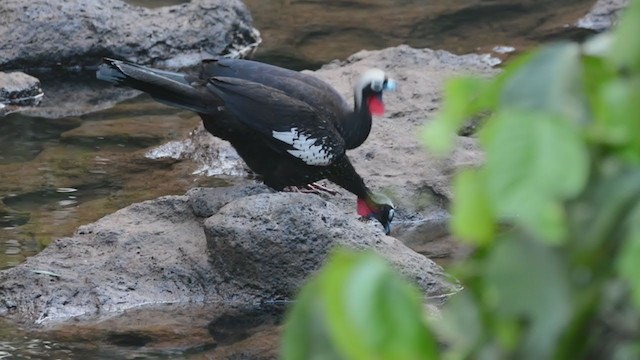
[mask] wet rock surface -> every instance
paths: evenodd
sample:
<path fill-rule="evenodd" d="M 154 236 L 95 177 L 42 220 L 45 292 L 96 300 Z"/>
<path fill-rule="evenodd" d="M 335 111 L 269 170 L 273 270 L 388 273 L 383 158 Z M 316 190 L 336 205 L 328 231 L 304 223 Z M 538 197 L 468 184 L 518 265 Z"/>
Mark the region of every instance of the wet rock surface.
<path fill-rule="evenodd" d="M 587 14 L 576 23 L 576 26 L 580 28 L 589 29 L 598 32 L 606 31 L 615 25 L 622 10 L 628 6 L 630 0 L 598 0 Z"/>
<path fill-rule="evenodd" d="M 222 55 L 239 56 L 252 52 L 259 41 L 259 34 L 252 26 L 251 15 L 240 0 L 194 0 L 181 5 L 151 9 L 128 5 L 120 0 L 52 1 L 37 0 L 26 3 L 19 0 L 4 0 L 0 5 L 0 18 L 4 19 L 0 31 L 0 69 L 21 69 L 26 67 L 39 68 L 96 66 L 102 56 L 115 56 L 139 63 L 165 67 L 180 68 L 197 64 L 200 60 Z"/>
<path fill-rule="evenodd" d="M 21 72 L 0 72 L 0 117 L 11 112 L 19 111 L 21 108 L 37 106 L 42 101 L 43 93 L 39 79 Z"/>
<path fill-rule="evenodd" d="M 211 135 L 200 123 L 195 129 L 190 132 L 189 137 L 185 140 L 175 140 L 149 150 L 145 156 L 150 159 L 165 159 L 188 160 L 198 165 L 193 174 L 208 176 L 248 176 L 251 172 L 232 146 L 227 142 Z"/>
<path fill-rule="evenodd" d="M 330 249 L 337 246 L 378 251 L 425 291 L 426 296 L 439 299 L 455 290 L 439 266 L 402 245 L 398 240 L 386 236 L 375 226 L 361 222 L 352 214 L 346 214 L 337 207 L 314 195 L 291 193 L 272 193 L 263 188 L 237 186 L 211 190 L 194 190 L 187 196 L 169 196 L 132 205 L 91 224 L 79 228 L 74 236 L 57 240 L 41 253 L 18 266 L 0 273 L 0 315 L 28 325 L 52 325 L 73 318 L 96 318 L 138 307 L 190 303 L 254 304 L 267 301 L 286 300 L 294 296 L 302 281 L 320 267 Z M 197 217 L 196 212 L 201 214 L 215 213 L 207 218 Z M 268 192 L 246 196 L 263 190 Z"/>

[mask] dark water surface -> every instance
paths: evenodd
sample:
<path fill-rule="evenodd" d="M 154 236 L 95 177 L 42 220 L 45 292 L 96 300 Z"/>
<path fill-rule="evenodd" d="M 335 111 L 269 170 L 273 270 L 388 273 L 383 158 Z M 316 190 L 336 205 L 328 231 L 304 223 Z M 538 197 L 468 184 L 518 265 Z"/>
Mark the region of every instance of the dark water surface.
<path fill-rule="evenodd" d="M 0 269 L 15 266 L 42 249 L 54 239 L 71 235 L 77 226 L 94 221 L 107 214 L 132 203 L 169 194 L 181 194 L 193 186 L 219 186 L 221 180 L 193 175 L 194 165 L 186 161 L 145 159 L 144 154 L 154 146 L 170 140 L 184 138 L 200 121 L 190 112 L 171 109 L 141 96 L 105 110 L 84 115 L 50 119 L 13 113 L 0 121 Z M 581 37 L 585 33 L 566 29 L 565 25 L 574 23 L 587 12 L 593 2 L 584 0 L 558 1 L 485 1 L 363 0 L 339 1 L 247 0 L 257 27 L 262 32 L 263 43 L 256 54 L 257 59 L 297 69 L 315 68 L 336 58 L 342 59 L 362 49 L 377 49 L 405 43 L 413 46 L 445 49 L 457 53 L 492 50 L 495 46 L 511 46 L 522 49 L 556 37 Z M 206 346 L 196 347 L 176 341 L 150 350 L 144 340 L 163 332 L 178 331 L 178 326 L 168 323 L 151 333 L 139 332 L 123 339 L 139 339 L 139 343 L 124 343 L 97 336 L 98 329 L 84 337 L 57 337 L 49 333 L 25 333 L 0 322 L 0 357 L 13 359 L 76 358 L 82 354 L 89 354 L 89 358 L 209 358 L 213 351 Z M 179 0 L 127 0 L 132 4 L 155 7 L 186 2 Z M 56 86 L 57 82 L 44 78 L 45 92 L 47 86 Z M 209 344 L 200 337 L 198 343 Z"/>

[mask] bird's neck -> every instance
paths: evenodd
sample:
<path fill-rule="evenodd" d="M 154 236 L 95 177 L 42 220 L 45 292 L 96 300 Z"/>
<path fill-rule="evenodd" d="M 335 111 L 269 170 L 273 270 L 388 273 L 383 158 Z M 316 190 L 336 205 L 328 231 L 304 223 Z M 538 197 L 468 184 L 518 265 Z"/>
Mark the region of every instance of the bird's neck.
<path fill-rule="evenodd" d="M 346 155 L 344 155 L 341 159 L 334 163 L 331 169 L 331 173 L 326 177 L 331 181 L 354 194 L 361 199 L 368 199 L 370 192 L 366 186 L 363 179 L 358 174 Z"/>
<path fill-rule="evenodd" d="M 370 133 L 372 125 L 372 119 L 371 114 L 365 106 L 358 107 L 356 103 L 354 106 L 354 111 L 347 116 L 343 124 L 343 131 L 347 149 L 353 149 L 361 145 L 366 140 Z"/>

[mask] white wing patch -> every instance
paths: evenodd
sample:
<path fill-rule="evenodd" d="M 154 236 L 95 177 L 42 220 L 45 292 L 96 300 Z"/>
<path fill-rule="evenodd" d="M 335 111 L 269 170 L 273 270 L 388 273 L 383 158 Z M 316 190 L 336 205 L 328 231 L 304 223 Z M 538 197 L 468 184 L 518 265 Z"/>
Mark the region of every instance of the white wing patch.
<path fill-rule="evenodd" d="M 311 138 L 304 134 L 299 132 L 297 128 L 292 128 L 291 130 L 282 132 L 272 131 L 272 136 L 277 139 L 292 146 L 296 150 L 287 150 L 290 154 L 302 160 L 308 165 L 323 166 L 329 165 L 333 158 L 324 144 L 315 145 L 318 141 L 318 139 Z"/>

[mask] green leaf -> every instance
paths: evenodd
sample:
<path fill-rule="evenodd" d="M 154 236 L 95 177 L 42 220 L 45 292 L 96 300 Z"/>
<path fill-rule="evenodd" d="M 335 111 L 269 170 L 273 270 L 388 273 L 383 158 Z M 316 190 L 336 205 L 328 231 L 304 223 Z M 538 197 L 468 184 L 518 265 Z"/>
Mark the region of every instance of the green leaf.
<path fill-rule="evenodd" d="M 638 41 L 638 34 L 640 34 L 640 1 L 636 0 L 632 0 L 624 13 L 620 22 L 614 34 L 614 38 L 612 48 L 609 54 L 612 62 L 622 69 L 640 71 L 640 41 Z"/>
<path fill-rule="evenodd" d="M 471 77 L 452 78 L 446 82 L 444 90 L 444 96 L 445 100 L 435 120 L 425 126 L 422 136 L 424 143 L 431 151 L 442 154 L 451 150 L 457 136 L 457 130 L 473 115 L 479 112 L 493 108 L 497 101 L 497 91 L 490 80 Z"/>
<path fill-rule="evenodd" d="M 336 252 L 314 281 L 305 287 L 298 301 L 294 306 L 286 323 L 283 347 L 283 359 L 306 359 L 318 353 L 332 356 L 321 358 L 366 359 L 438 359 L 436 342 L 426 328 L 420 294 L 403 279 L 379 256 L 372 254 L 357 254 L 342 252 Z M 296 332 L 305 332 L 312 335 L 301 335 Z M 322 345 L 328 349 L 318 349 Z M 292 342 L 299 342 L 305 345 L 299 345 Z"/>
<path fill-rule="evenodd" d="M 452 217 L 450 225 L 455 235 L 461 239 L 480 246 L 486 246 L 490 244 L 495 234 L 496 228 L 495 212 L 493 208 L 487 192 L 486 182 L 483 175 L 478 170 L 470 169 L 466 169 L 457 174 L 453 181 L 453 190 L 455 201 L 453 202 L 451 211 Z"/>
<path fill-rule="evenodd" d="M 527 62 L 521 65 L 505 79 L 499 104 L 500 108 L 513 107 L 534 112 L 541 112 L 554 114 L 576 123 L 585 122 L 588 118 L 588 109 L 586 99 L 582 90 L 582 74 L 580 58 L 580 48 L 577 44 L 567 43 L 559 43 L 547 46 L 531 54 Z"/>
<path fill-rule="evenodd" d="M 464 359 L 468 358 L 473 354 L 482 338 L 484 329 L 479 308 L 469 289 L 465 289 L 451 298 L 444 307 L 442 319 L 434 322 L 434 326 L 449 346 L 446 353 L 446 359 Z"/>
<path fill-rule="evenodd" d="M 603 85 L 599 96 L 594 103 L 594 110 L 597 120 L 591 132 L 593 137 L 603 142 L 616 146 L 618 151 L 625 159 L 636 163 L 640 162 L 640 120 L 638 116 L 640 112 L 640 76 L 630 79 L 621 79 L 613 80 Z"/>
<path fill-rule="evenodd" d="M 628 234 L 621 249 L 617 264 L 618 273 L 627 281 L 630 286 L 633 302 L 637 310 L 640 311 L 640 268 L 639 264 L 640 254 L 640 204 L 635 209 L 630 217 Z"/>
<path fill-rule="evenodd" d="M 601 90 L 604 85 L 616 77 L 616 73 L 605 58 L 593 56 L 583 56 L 582 60 L 583 68 L 583 78 L 585 91 L 591 105 L 592 111 L 595 111 L 594 107 L 596 107 L 601 95 Z"/>
<path fill-rule="evenodd" d="M 282 336 L 281 353 L 282 359 L 288 360 L 307 359 L 313 360 L 330 359 L 340 359 L 340 356 L 332 343 L 327 330 L 326 319 L 326 312 L 318 296 L 319 290 L 318 282 L 314 281 L 305 285 L 297 298 L 296 302 L 287 315 L 286 322 Z"/>
<path fill-rule="evenodd" d="M 514 327 L 514 321 L 527 326 L 527 332 L 520 334 L 524 338 L 518 339 L 522 354 L 513 358 L 526 359 L 549 359 L 554 351 L 554 347 L 564 328 L 569 322 L 572 310 L 568 272 L 562 259 L 556 250 L 544 244 L 526 239 L 523 234 L 512 233 L 510 237 L 501 239 L 496 245 L 486 262 L 485 278 L 488 285 L 487 290 L 493 300 L 493 310 L 497 321 L 504 323 L 498 327 Z M 514 342 L 508 341 L 505 345 L 513 346 Z"/>
<path fill-rule="evenodd" d="M 559 204 L 561 200 L 571 199 L 581 192 L 585 186 L 589 171 L 588 155 L 584 142 L 575 126 L 560 118 L 543 114 L 511 109 L 498 112 L 485 127 L 480 135 L 486 151 L 486 160 L 485 169 L 488 194 L 496 210 L 497 217 L 509 219 L 525 226 L 545 240 L 557 243 L 563 237 L 565 228 L 563 211 Z"/>

